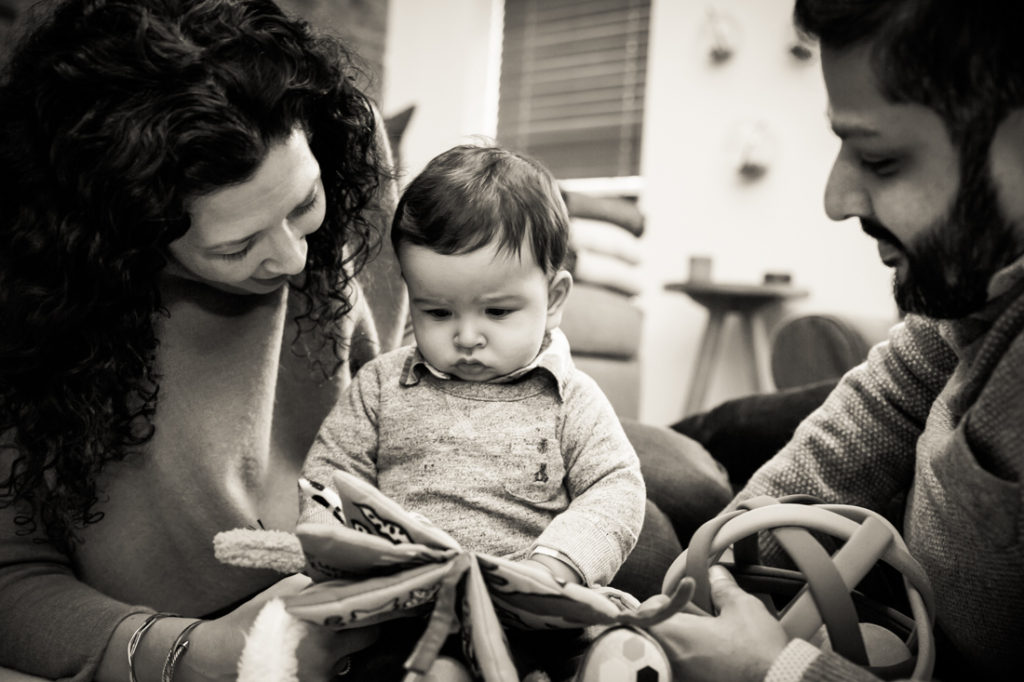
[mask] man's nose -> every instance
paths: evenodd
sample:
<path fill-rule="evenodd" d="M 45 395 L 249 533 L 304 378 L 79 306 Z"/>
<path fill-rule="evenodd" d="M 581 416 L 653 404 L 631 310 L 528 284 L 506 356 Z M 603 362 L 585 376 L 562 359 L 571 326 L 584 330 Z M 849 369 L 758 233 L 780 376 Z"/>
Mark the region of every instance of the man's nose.
<path fill-rule="evenodd" d="M 853 217 L 871 217 L 871 204 L 870 199 L 861 182 L 861 171 L 853 166 L 852 162 L 839 155 L 834 163 L 827 182 L 824 194 L 824 202 L 825 212 L 831 220 L 839 221 Z"/>

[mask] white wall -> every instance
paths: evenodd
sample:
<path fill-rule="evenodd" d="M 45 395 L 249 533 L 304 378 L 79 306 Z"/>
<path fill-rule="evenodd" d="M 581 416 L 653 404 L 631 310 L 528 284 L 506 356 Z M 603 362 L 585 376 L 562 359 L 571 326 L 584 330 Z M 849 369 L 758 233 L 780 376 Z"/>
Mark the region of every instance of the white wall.
<path fill-rule="evenodd" d="M 680 417 L 684 396 L 706 315 L 703 309 L 683 296 L 659 291 L 658 282 L 684 279 L 690 254 L 711 254 L 715 279 L 757 283 L 766 271 L 786 271 L 812 295 L 789 305 L 791 311 L 837 311 L 859 316 L 895 316 L 888 271 L 879 263 L 873 242 L 853 222 L 833 223 L 825 217 L 821 197 L 838 143 L 827 127 L 827 104 L 818 61 L 800 62 L 786 51 L 795 35 L 791 22 L 791 0 L 720 0 L 714 3 L 673 0 L 653 0 L 643 167 L 647 190 L 643 199 L 649 227 L 645 243 L 651 283 L 643 302 L 647 312 L 643 418 L 660 424 Z M 745 123 L 762 121 L 775 139 L 770 169 L 759 181 L 745 183 L 736 172 L 739 141 Z M 733 333 L 725 350 L 729 359 L 714 377 L 708 403 L 754 390 L 739 364 L 739 345 Z M 707 57 L 709 5 L 731 20 L 736 46 L 733 58 L 713 66 Z"/>
<path fill-rule="evenodd" d="M 817 61 L 799 62 L 786 51 L 794 35 L 790 20 L 791 0 L 653 0 L 642 170 L 645 184 L 642 205 L 647 215 L 645 289 L 639 300 L 645 311 L 641 420 L 666 424 L 680 418 L 706 313 L 683 295 L 663 292 L 664 282 L 684 280 L 690 255 L 712 255 L 715 280 L 759 282 L 766 271 L 785 271 L 812 294 L 775 315 L 798 310 L 839 312 L 859 316 L 895 317 L 888 272 L 879 262 L 873 244 L 853 222 L 830 223 L 822 212 L 822 192 L 837 144 L 827 127 L 825 94 Z M 477 134 L 494 135 L 497 55 L 493 41 L 500 33 L 500 0 L 390 0 L 384 114 L 394 113 L 411 103 L 418 105 L 402 148 L 405 166 L 412 175 L 437 152 Z M 736 171 L 743 125 L 759 121 L 770 130 L 775 143 L 767 175 L 755 182 L 743 182 Z M 742 365 L 738 338 L 730 333 L 724 350 L 725 360 L 714 373 L 708 404 L 754 390 Z M 707 9 L 711 5 L 734 20 L 737 50 L 730 61 L 713 67 L 707 58 Z"/>
<path fill-rule="evenodd" d="M 384 58 L 385 81 L 382 91 L 382 105 L 385 116 L 390 116 L 413 104 L 417 106 L 402 141 L 402 164 L 409 177 L 413 176 L 435 155 L 454 145 L 471 141 L 473 136 L 495 136 L 496 127 L 501 30 L 501 0 L 390 0 L 387 43 Z"/>

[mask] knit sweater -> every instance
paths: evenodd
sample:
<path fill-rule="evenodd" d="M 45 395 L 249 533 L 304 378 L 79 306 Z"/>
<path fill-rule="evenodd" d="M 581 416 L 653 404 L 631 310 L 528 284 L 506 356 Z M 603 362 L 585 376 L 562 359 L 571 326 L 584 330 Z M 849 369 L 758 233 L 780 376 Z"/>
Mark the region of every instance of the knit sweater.
<path fill-rule="evenodd" d="M 808 493 L 825 501 L 859 505 L 882 512 L 892 509 L 894 500 L 905 499 L 899 519 L 909 548 L 929 576 L 936 598 L 936 623 L 951 647 L 938 656 L 965 662 L 979 679 L 1017 678 L 1024 666 L 1024 558 L 1021 517 L 1024 464 L 1024 262 L 1023 258 L 993 277 L 986 306 L 977 313 L 956 321 L 937 321 L 911 315 L 893 330 L 888 341 L 872 349 L 866 362 L 848 373 L 827 400 L 797 430 L 788 446 L 756 472 L 736 500 L 762 494 Z M 768 680 L 856 680 L 867 675 L 833 654 L 822 653 L 796 641 L 784 651 L 769 674 Z"/>
<path fill-rule="evenodd" d="M 637 457 L 606 397 L 591 378 L 574 367 L 565 336 L 557 329 L 532 364 L 494 383 L 460 381 L 430 367 L 412 345 L 384 355 L 365 366 L 355 377 L 347 395 L 327 417 L 305 464 L 304 477 L 329 485 L 331 472 L 339 468 L 362 477 L 407 509 L 423 515 L 454 537 L 464 548 L 520 560 L 538 545 L 557 551 L 573 565 L 588 584 L 605 584 L 613 577 L 636 542 L 643 520 L 646 495 Z M 324 511 L 319 505 L 303 502 L 300 520 L 319 520 Z"/>
<path fill-rule="evenodd" d="M 294 319 L 304 305 L 288 287 L 263 296 L 231 295 L 199 282 L 168 274 L 162 280 L 163 303 L 169 314 L 159 320 L 156 370 L 161 378 L 154 436 L 139 456 L 105 466 L 98 488 L 104 493 L 98 508 L 104 519 L 83 529 L 73 559 L 46 542 L 41 531 L 29 536 L 18 535 L 14 508 L 0 509 L 0 665 L 53 679 L 90 680 L 116 625 L 129 614 L 152 609 L 199 617 L 247 597 L 281 579 L 278 573 L 230 567 L 215 561 L 212 537 L 219 531 L 248 526 L 292 530 L 298 513 L 296 479 L 321 421 L 350 379 L 348 360 L 331 381 L 291 347 L 297 331 Z M 367 300 L 355 289 L 355 310 L 342 322 L 351 363 L 360 365 L 378 352 L 378 337 Z M 386 331 L 390 339 L 398 338 L 401 328 Z M 391 311 L 388 316 L 399 321 L 405 315 Z"/>

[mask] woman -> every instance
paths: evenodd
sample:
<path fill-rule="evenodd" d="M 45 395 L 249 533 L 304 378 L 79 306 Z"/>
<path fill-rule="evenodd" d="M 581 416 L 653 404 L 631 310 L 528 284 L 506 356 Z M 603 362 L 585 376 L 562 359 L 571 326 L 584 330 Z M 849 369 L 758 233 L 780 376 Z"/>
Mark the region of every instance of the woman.
<path fill-rule="evenodd" d="M 354 66 L 341 45 L 284 16 L 270 0 L 68 0 L 45 14 L 16 50 L 0 85 L 0 452 L 0 665 L 53 679 L 152 680 L 169 671 L 177 682 L 233 677 L 244 633 L 268 597 L 301 589 L 307 579 L 226 567 L 213 558 L 212 537 L 221 530 L 247 526 L 292 530 L 297 512 L 296 477 L 319 424 L 358 365 L 400 339 L 405 310 L 393 255 L 380 244 L 394 201 L 385 145 L 370 102 L 353 84 Z M 689 528 L 729 499 L 725 479 L 702 450 L 671 431 L 625 425 L 650 477 L 654 467 L 672 517 Z M 664 514 L 650 504 L 644 532 L 618 586 L 638 592 L 654 590 L 680 546 Z M 376 637 L 373 631 L 328 632 L 311 627 L 300 652 L 302 678 L 321 679 Z M 680 491 L 680 475 L 694 495 Z"/>
<path fill-rule="evenodd" d="M 391 191 L 372 106 L 352 84 L 353 66 L 340 45 L 283 16 L 272 2 L 79 0 L 62 5 L 19 47 L 0 90 L 0 231 L 0 307 L 3 311 L 0 426 L 5 433 L 0 484 L 0 664 L 49 677 L 128 679 L 128 641 L 137 633 L 132 662 L 139 680 L 158 677 L 176 636 L 197 617 L 205 616 L 176 672 L 176 680 L 231 677 L 244 632 L 260 603 L 232 607 L 275 582 L 275 576 L 221 567 L 212 556 L 213 533 L 246 525 L 290 529 L 297 511 L 296 476 L 321 419 L 348 377 L 350 367 L 378 352 L 376 327 L 352 274 L 375 252 L 390 207 Z M 369 632 L 335 636 L 318 631 L 310 639 L 306 674 L 323 677 L 342 653 L 368 642 Z M 138 633 L 151 609 L 191 616 L 157 619 Z M 386 343 L 394 345 L 400 313 L 392 310 Z M 293 578 L 275 590 L 299 589 Z"/>

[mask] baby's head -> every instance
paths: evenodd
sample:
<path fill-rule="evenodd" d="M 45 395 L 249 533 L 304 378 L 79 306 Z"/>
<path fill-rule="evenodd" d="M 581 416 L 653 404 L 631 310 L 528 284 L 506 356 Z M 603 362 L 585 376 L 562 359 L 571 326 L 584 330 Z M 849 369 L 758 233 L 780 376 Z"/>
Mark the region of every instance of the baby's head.
<path fill-rule="evenodd" d="M 562 266 L 568 250 L 568 213 L 553 175 L 535 160 L 497 147 L 463 145 L 449 150 L 434 158 L 405 189 L 392 224 L 391 238 L 408 288 L 414 333 L 421 353 L 436 368 L 468 381 L 485 381 L 504 375 L 528 364 L 536 356 L 547 332 L 560 324 L 562 307 L 571 288 L 572 278 Z"/>

